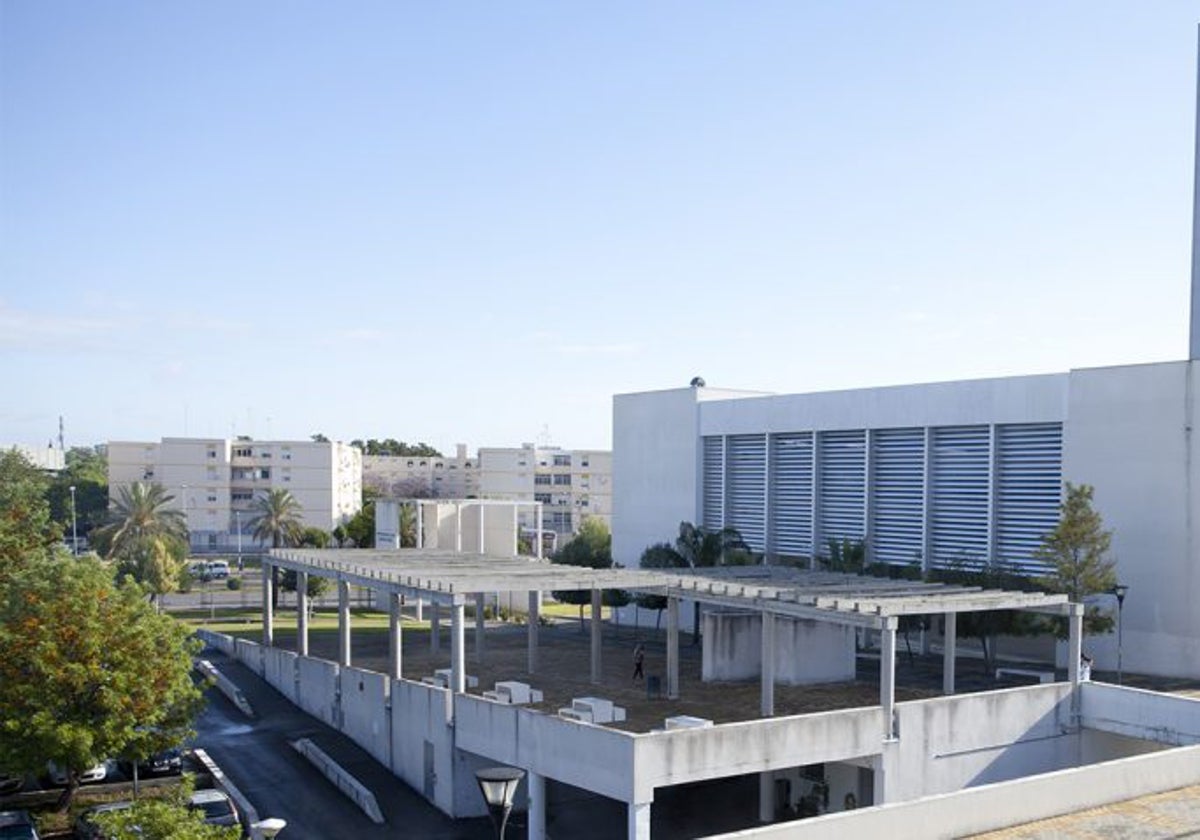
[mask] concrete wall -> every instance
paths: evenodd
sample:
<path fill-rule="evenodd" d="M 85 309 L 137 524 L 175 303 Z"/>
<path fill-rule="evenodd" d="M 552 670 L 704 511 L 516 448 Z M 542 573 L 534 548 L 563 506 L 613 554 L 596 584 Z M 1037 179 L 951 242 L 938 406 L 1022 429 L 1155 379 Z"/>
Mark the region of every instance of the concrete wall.
<path fill-rule="evenodd" d="M 1068 732 L 1071 723 L 1069 705 L 1070 685 L 1065 683 L 1050 684 L 896 704 L 899 741 L 884 751 L 885 802 L 895 802 L 1075 766 L 1080 756 L 1078 738 Z"/>
<path fill-rule="evenodd" d="M 264 675 L 263 654 L 262 647 L 248 640 L 239 638 L 234 641 L 235 657 L 253 671 L 260 676 Z"/>
<path fill-rule="evenodd" d="M 262 648 L 262 653 L 264 664 L 264 675 L 265 680 L 295 705 L 298 701 L 297 678 L 297 654 L 278 648 Z"/>
<path fill-rule="evenodd" d="M 635 781 L 635 794 L 639 801 L 646 801 L 656 787 L 833 761 L 842 761 L 879 754 L 882 732 L 882 711 L 878 708 L 865 708 L 726 724 L 704 729 L 663 731 L 638 736 L 636 740 L 637 771 Z"/>
<path fill-rule="evenodd" d="M 1200 783 L 1200 747 L 1187 747 L 1060 771 L 1036 777 L 982 786 L 956 793 L 927 797 L 908 802 L 848 812 L 719 835 L 728 839 L 760 840 L 793 838 L 802 830 L 805 840 L 843 840 L 848 837 L 922 838 L 957 838 L 1095 807 L 1143 795 L 1170 790 Z"/>
<path fill-rule="evenodd" d="M 340 669 L 341 731 L 353 740 L 387 768 L 392 766 L 390 727 L 388 708 L 391 681 L 385 674 L 354 668 L 345 667 Z"/>
<path fill-rule="evenodd" d="M 391 737 L 392 771 L 420 794 L 427 791 L 425 767 L 427 749 L 432 763 L 431 802 L 446 814 L 454 816 L 454 731 L 451 725 L 452 714 L 451 691 L 407 680 L 395 680 L 391 687 Z"/>
<path fill-rule="evenodd" d="M 775 675 L 777 684 L 793 685 L 855 680 L 856 669 L 854 632 L 852 628 L 823 622 L 777 617 L 775 621 Z M 761 675 L 762 619 L 760 614 L 723 611 L 712 611 L 701 614 L 704 638 L 702 677 L 705 681 L 758 679 Z"/>
<path fill-rule="evenodd" d="M 378 549 L 400 549 L 400 504 L 394 500 L 386 499 L 377 499 L 375 503 L 374 526 L 374 546 Z"/>
<path fill-rule="evenodd" d="M 1200 745 L 1200 700 L 1093 682 L 1082 685 L 1081 710 L 1082 725 L 1091 729 L 1176 746 Z"/>
<path fill-rule="evenodd" d="M 298 705 L 309 714 L 336 728 L 340 725 L 337 699 L 339 667 L 336 663 L 305 657 L 298 659 L 298 674 L 299 678 L 298 697 Z"/>
<path fill-rule="evenodd" d="M 1117 560 L 1118 580 L 1130 586 L 1123 612 L 1123 667 L 1128 671 L 1191 677 L 1200 676 L 1200 611 L 1194 607 L 1200 599 L 1200 550 L 1193 531 L 1200 520 L 1200 498 L 1193 488 L 1200 486 L 1200 469 L 1191 439 L 1200 417 L 1195 398 L 1200 376 L 1194 362 L 1168 363 L 1073 371 L 1070 375 L 1069 419 L 1064 440 L 1064 474 L 1070 481 L 1094 485 L 1096 506 L 1113 535 L 1112 554 Z M 1087 646 L 1101 669 L 1116 669 L 1116 633 L 1101 637 L 1088 637 Z"/>

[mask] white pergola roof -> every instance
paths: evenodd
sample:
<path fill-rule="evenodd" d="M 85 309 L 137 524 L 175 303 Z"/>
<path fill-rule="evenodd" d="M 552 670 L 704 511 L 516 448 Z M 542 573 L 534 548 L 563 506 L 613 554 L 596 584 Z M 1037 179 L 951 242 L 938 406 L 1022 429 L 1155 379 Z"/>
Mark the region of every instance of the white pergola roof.
<path fill-rule="evenodd" d="M 557 564 L 531 558 L 462 553 L 451 550 L 411 549 L 274 549 L 268 562 L 282 567 L 382 590 L 445 603 L 463 603 L 469 595 L 485 592 L 620 589 L 654 592 L 734 609 L 764 611 L 801 618 L 877 627 L 887 619 L 901 616 L 1013 609 L 1061 613 L 1067 611 L 1067 596 L 899 580 L 772 566 L 724 567 L 693 570 L 591 569 Z"/>

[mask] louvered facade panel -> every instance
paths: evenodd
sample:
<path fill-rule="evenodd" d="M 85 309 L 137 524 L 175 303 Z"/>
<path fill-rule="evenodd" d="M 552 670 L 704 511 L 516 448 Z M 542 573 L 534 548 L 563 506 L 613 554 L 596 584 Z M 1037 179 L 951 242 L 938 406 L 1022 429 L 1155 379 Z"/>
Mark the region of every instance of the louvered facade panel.
<path fill-rule="evenodd" d="M 930 535 L 931 565 L 941 567 L 955 564 L 977 569 L 988 561 L 988 532 L 990 499 L 989 430 L 987 426 L 934 428 L 932 434 L 932 460 Z"/>
<path fill-rule="evenodd" d="M 1062 423 L 1000 425 L 996 431 L 996 456 L 995 553 L 998 560 L 1024 573 L 1041 574 L 1049 570 L 1047 566 L 1034 558 L 1033 554 L 1041 544 L 1043 536 L 1054 528 L 1059 521 L 1062 477 Z"/>
<path fill-rule="evenodd" d="M 770 443 L 771 477 L 770 500 L 771 545 L 775 554 L 790 558 L 809 559 L 813 556 L 813 436 L 811 432 L 772 435 Z"/>
<path fill-rule="evenodd" d="M 718 529 L 724 526 L 724 438 L 720 436 L 705 436 L 703 442 L 702 511 L 702 523 L 705 527 Z"/>
<path fill-rule="evenodd" d="M 829 540 L 862 540 L 865 533 L 864 523 L 866 478 L 865 473 L 866 465 L 865 430 L 823 432 L 818 435 L 819 488 L 818 493 L 819 540 L 818 553 L 824 553 Z"/>
<path fill-rule="evenodd" d="M 875 562 L 898 564 L 920 564 L 922 554 L 925 432 L 922 428 L 876 430 L 872 434 L 871 473 L 871 559 Z"/>
<path fill-rule="evenodd" d="M 725 519 L 725 524 L 737 529 L 753 551 L 760 552 L 765 551 L 766 469 L 766 436 L 762 434 L 752 435 L 736 435 L 727 437 Z"/>

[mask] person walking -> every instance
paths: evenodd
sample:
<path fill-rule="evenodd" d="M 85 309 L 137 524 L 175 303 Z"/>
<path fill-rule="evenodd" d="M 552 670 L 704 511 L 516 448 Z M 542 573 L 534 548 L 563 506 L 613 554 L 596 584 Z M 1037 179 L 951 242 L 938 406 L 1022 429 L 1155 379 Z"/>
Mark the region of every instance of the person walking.
<path fill-rule="evenodd" d="M 640 643 L 636 645 L 633 656 L 634 665 L 633 680 L 635 681 L 640 678 L 644 678 L 644 646 Z"/>

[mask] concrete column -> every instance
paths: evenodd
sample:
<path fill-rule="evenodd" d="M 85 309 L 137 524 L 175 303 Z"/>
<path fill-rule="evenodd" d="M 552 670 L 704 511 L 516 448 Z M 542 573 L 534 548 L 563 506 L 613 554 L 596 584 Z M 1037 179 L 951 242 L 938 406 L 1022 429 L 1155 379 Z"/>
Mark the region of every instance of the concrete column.
<path fill-rule="evenodd" d="M 1069 607 L 1068 619 L 1069 629 L 1068 660 L 1068 670 L 1069 680 L 1074 686 L 1080 682 L 1081 670 L 1083 625 L 1084 608 L 1082 604 L 1071 603 Z"/>
<path fill-rule="evenodd" d="M 529 771 L 527 774 L 528 792 L 527 831 L 527 840 L 545 840 L 546 815 L 545 780 L 542 775 Z"/>
<path fill-rule="evenodd" d="M 477 593 L 475 597 L 475 651 L 477 662 L 482 663 L 484 654 L 485 642 L 485 597 L 483 593 Z"/>
<path fill-rule="evenodd" d="M 775 615 L 765 611 L 762 615 L 761 655 L 761 716 L 770 717 L 774 715 L 775 661 Z"/>
<path fill-rule="evenodd" d="M 420 622 L 424 621 L 424 600 L 418 597 L 415 601 L 415 615 L 416 621 Z"/>
<path fill-rule="evenodd" d="M 758 818 L 760 823 L 769 823 L 773 821 L 775 812 L 774 791 L 774 773 L 770 771 L 759 772 L 759 813 Z"/>
<path fill-rule="evenodd" d="M 679 648 L 679 598 L 669 597 L 667 613 L 667 662 L 666 687 L 668 699 L 678 699 L 680 695 L 679 674 L 679 663 L 680 659 Z"/>
<path fill-rule="evenodd" d="M 393 679 L 400 679 L 402 675 L 402 654 L 401 595 L 397 593 L 388 593 L 387 597 L 389 608 L 389 676 Z"/>
<path fill-rule="evenodd" d="M 535 505 L 535 511 L 536 533 L 535 541 L 536 556 L 539 560 L 543 558 L 543 542 L 542 538 L 543 520 L 543 510 L 540 503 Z"/>
<path fill-rule="evenodd" d="M 309 575 L 307 572 L 297 572 L 297 653 L 302 656 L 307 656 L 309 651 L 308 640 L 308 630 L 309 600 L 307 591 Z"/>
<path fill-rule="evenodd" d="M 884 718 L 883 735 L 885 741 L 894 740 L 895 669 L 896 635 L 898 620 L 894 615 L 883 618 L 880 669 L 880 702 Z"/>
<path fill-rule="evenodd" d="M 627 810 L 627 840 L 650 840 L 651 814 L 651 802 L 644 803 L 628 803 Z"/>
<path fill-rule="evenodd" d="M 455 509 L 455 551 L 461 553 L 462 551 L 462 508 L 461 504 L 456 504 Z"/>
<path fill-rule="evenodd" d="M 514 504 L 512 510 L 512 519 L 513 537 L 514 541 L 513 546 L 513 556 L 520 556 L 519 546 L 520 544 L 519 523 L 519 515 L 518 506 Z"/>
<path fill-rule="evenodd" d="M 528 673 L 532 674 L 536 673 L 538 664 L 539 626 L 541 595 L 540 591 L 535 590 L 528 593 L 527 642 Z"/>
<path fill-rule="evenodd" d="M 591 683 L 596 684 L 601 684 L 601 589 L 591 589 Z"/>
<path fill-rule="evenodd" d="M 262 601 L 263 623 L 263 645 L 269 647 L 273 645 L 273 627 L 272 572 L 273 566 L 263 561 L 262 566 Z"/>
<path fill-rule="evenodd" d="M 338 580 L 338 619 L 339 653 L 339 664 L 344 667 L 351 665 L 351 627 L 350 604 L 350 586 L 347 580 Z"/>
<path fill-rule="evenodd" d="M 485 505 L 479 503 L 478 507 L 479 513 L 479 518 L 478 551 L 480 555 L 486 554 L 485 529 Z"/>
<path fill-rule="evenodd" d="M 464 693 L 466 689 L 466 678 L 464 654 L 465 640 L 465 606 L 461 603 L 457 603 L 452 606 L 451 664 L 451 690 L 456 693 Z"/>
<path fill-rule="evenodd" d="M 430 649 L 432 653 L 437 653 L 440 649 L 440 614 L 441 610 L 440 605 L 437 601 L 432 601 L 430 605 L 430 611 L 431 615 L 430 620 L 431 627 L 430 632 Z"/>
<path fill-rule="evenodd" d="M 945 613 L 945 621 L 943 663 L 943 694 L 952 696 L 955 692 L 956 644 L 956 613 Z"/>
<path fill-rule="evenodd" d="M 420 501 L 415 501 L 416 513 L 416 548 L 424 548 L 423 512 L 423 506 Z"/>

